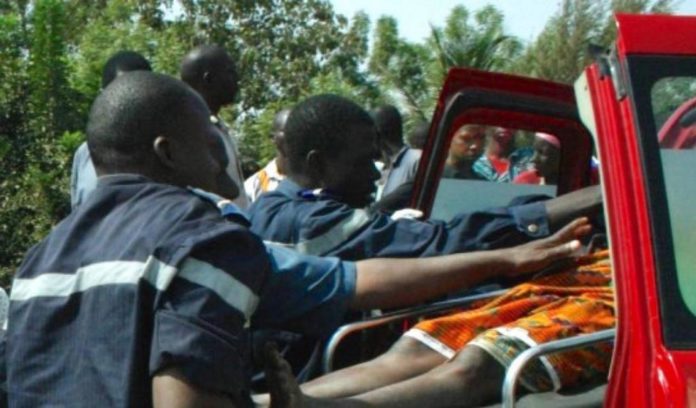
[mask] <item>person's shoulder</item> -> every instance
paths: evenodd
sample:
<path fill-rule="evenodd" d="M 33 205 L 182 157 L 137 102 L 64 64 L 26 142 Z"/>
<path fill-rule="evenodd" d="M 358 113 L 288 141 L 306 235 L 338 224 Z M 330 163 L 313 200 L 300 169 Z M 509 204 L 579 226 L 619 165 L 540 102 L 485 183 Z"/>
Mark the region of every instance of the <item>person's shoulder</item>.
<path fill-rule="evenodd" d="M 421 149 L 409 148 L 406 153 L 405 155 L 405 159 L 418 160 L 420 159 L 422 155 L 422 151 Z"/>
<path fill-rule="evenodd" d="M 509 157 L 511 161 L 518 160 L 530 160 L 534 153 L 534 149 L 532 147 L 526 146 L 525 147 L 521 147 L 515 150 L 511 153 Z"/>
<path fill-rule="evenodd" d="M 193 188 L 186 188 L 160 183 L 146 181 L 128 193 L 121 195 L 129 198 L 125 205 L 130 207 L 143 219 L 150 217 L 159 219 L 161 214 L 165 214 L 168 221 L 172 225 L 179 223 L 191 224 L 224 223 L 226 217 L 236 220 L 238 214 L 240 219 L 245 219 L 244 214 L 228 200 L 211 193 Z"/>
<path fill-rule="evenodd" d="M 482 154 L 475 160 L 472 166 L 472 167 L 476 168 L 479 167 L 490 167 L 490 161 L 487 156 L 486 154 Z"/>
<path fill-rule="evenodd" d="M 517 175 L 512 181 L 513 183 L 518 184 L 540 184 L 541 177 L 540 179 L 538 172 L 534 169 L 530 169 L 522 172 Z"/>
<path fill-rule="evenodd" d="M 76 162 L 90 160 L 90 154 L 87 143 L 88 142 L 84 141 L 78 147 L 75 151 L 74 156 L 74 161 Z"/>
<path fill-rule="evenodd" d="M 351 207 L 332 198 L 326 197 L 318 193 L 308 190 L 299 191 L 289 195 L 287 191 L 279 191 L 280 189 L 266 192 L 260 195 L 252 205 L 249 210 L 252 216 L 260 211 L 265 212 L 270 211 L 279 212 L 296 217 L 312 216 L 317 215 L 324 216 L 337 213 L 351 211 Z"/>

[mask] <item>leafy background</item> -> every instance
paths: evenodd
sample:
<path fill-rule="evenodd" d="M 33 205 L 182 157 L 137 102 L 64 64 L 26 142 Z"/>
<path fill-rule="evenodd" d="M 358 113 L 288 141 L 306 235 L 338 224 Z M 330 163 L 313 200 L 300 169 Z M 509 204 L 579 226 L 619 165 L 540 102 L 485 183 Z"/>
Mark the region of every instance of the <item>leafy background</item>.
<path fill-rule="evenodd" d="M 274 113 L 313 93 L 334 92 L 351 98 L 368 109 L 387 102 L 396 104 L 405 114 L 407 131 L 430 117 L 443 79 L 449 67 L 460 66 L 523 74 L 572 84 L 589 60 L 586 50 L 589 42 L 609 47 L 615 35 L 611 12 L 671 12 L 673 0 L 563 0 L 536 40 L 526 44 L 504 31 L 505 16 L 492 6 L 476 10 L 456 6 L 442 24 L 431 26 L 431 36 L 419 44 L 400 38 L 397 20 L 386 15 L 373 22 L 362 12 L 349 17 L 336 13 L 329 2 L 321 0 L 0 0 L 0 285 L 7 287 L 26 250 L 41 239 L 69 212 L 69 174 L 73 152 L 84 139 L 83 129 L 90 103 L 98 93 L 103 63 L 114 53 L 126 48 L 145 54 L 156 71 L 176 75 L 181 58 L 190 48 L 203 43 L 223 44 L 239 63 L 242 90 L 239 103 L 222 113 L 240 137 L 242 154 L 262 165 L 275 154 L 267 136 Z"/>

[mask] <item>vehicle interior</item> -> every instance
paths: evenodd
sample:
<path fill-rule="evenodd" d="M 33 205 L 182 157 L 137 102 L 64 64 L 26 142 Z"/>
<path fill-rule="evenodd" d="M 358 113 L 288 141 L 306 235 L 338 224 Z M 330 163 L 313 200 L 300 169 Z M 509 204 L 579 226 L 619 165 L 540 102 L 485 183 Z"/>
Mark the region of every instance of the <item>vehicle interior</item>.
<path fill-rule="evenodd" d="M 532 79 L 504 76 L 493 78 L 476 71 L 456 70 L 450 73 L 433 120 L 416 181 L 412 205 L 430 218 L 448 220 L 460 212 L 508 205 L 517 197 L 553 197 L 598 182 L 598 169 L 594 158 L 592 137 L 579 119 L 571 87 Z M 506 285 L 495 282 L 480 290 L 421 307 L 388 313 L 341 327 L 332 337 L 324 353 L 322 368 L 325 373 L 341 367 L 340 355 L 347 348 L 341 344 L 346 340 L 360 335 L 373 350 L 375 343 L 389 343 L 384 338 L 394 339 L 404 328 L 421 318 L 436 316 L 466 307 L 474 302 L 495 297 L 504 292 Z M 601 406 L 605 385 L 592 384 L 580 389 L 562 393 L 551 392 L 525 396 L 518 401 L 518 406 Z M 515 387 L 519 373 L 529 359 L 548 353 L 613 339 L 614 329 L 581 338 L 569 339 L 527 350 L 531 353 L 521 357 L 519 367 L 509 371 L 505 386 L 508 400 L 515 400 Z M 480 159 L 487 155 L 492 144 L 502 147 L 509 162 L 506 169 L 496 176 L 468 171 L 458 171 L 457 166 L 474 167 L 471 158 Z M 585 242 L 588 247 L 607 245 L 599 230 L 597 236 Z M 519 92 L 509 92 L 510 87 Z M 488 164 L 489 170 L 496 166 Z"/>
<path fill-rule="evenodd" d="M 603 156 L 594 134 L 583 124 L 570 87 L 538 81 L 497 75 L 495 81 L 475 71 L 460 70 L 450 74 L 434 116 L 411 203 L 432 218 L 448 220 L 457 212 L 504 205 L 520 195 L 556 196 L 601 181 L 599 161 L 612 159 Z M 689 177 L 696 165 L 696 77 L 682 74 L 695 69 L 655 77 L 648 81 L 645 102 L 638 107 L 640 117 L 648 121 L 648 142 L 652 147 L 646 154 L 645 163 L 654 163 L 651 169 L 664 179 L 664 211 L 669 245 L 660 245 L 675 265 L 667 266 L 676 272 L 662 276 L 672 287 L 670 293 L 680 292 L 682 297 L 667 296 L 661 298 L 664 314 L 674 316 L 683 322 L 696 317 L 696 287 L 693 283 L 696 260 L 694 231 L 696 223 L 691 204 L 696 197 L 696 186 Z M 501 394 L 502 406 L 541 407 L 591 407 L 604 405 L 606 384 L 587 384 L 576 389 L 526 395 L 516 384 L 520 372 L 529 361 L 542 355 L 600 342 L 614 341 L 616 328 L 539 345 L 521 354 L 508 370 Z M 331 338 L 324 352 L 322 368 L 325 373 L 336 369 L 345 339 L 358 336 L 372 348 L 376 339 L 393 338 L 419 319 L 462 309 L 475 302 L 497 296 L 506 290 L 502 287 L 491 286 L 481 291 L 415 308 L 390 312 L 341 327 Z M 537 167 L 536 176 L 522 180 L 519 175 L 491 180 L 469 172 L 455 171 L 457 157 L 465 156 L 467 147 L 479 142 L 473 153 L 479 157 L 486 154 L 486 147 L 502 128 L 512 135 L 509 151 L 527 157 L 519 172 Z M 543 142 L 550 142 L 558 155 L 543 172 L 538 169 Z M 598 233 L 586 242 L 586 250 L 609 245 L 607 237 L 601 232 L 605 219 L 593 220 L 600 227 Z M 667 340 L 692 335 L 667 323 Z M 369 350 L 365 359 L 381 351 Z M 582 76 L 575 87 L 584 85 Z M 578 104 L 590 104 L 580 97 Z M 509 92 L 512 87 L 520 92 Z"/>

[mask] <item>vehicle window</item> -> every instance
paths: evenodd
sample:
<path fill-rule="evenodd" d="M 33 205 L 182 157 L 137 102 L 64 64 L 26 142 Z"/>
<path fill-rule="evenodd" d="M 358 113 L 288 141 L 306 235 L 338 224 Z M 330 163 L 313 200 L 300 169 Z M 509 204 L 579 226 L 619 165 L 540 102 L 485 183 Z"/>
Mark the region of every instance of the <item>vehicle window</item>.
<path fill-rule="evenodd" d="M 513 198 L 528 195 L 536 195 L 555 196 L 560 160 L 560 141 L 556 136 L 545 133 L 536 133 L 531 131 L 476 124 L 465 124 L 454 131 L 431 213 L 432 218 L 448 220 L 458 213 L 474 211 L 491 207 L 508 205 Z"/>
<path fill-rule="evenodd" d="M 693 177 L 696 172 L 696 77 L 671 77 L 661 79 L 654 84 L 651 90 L 651 100 L 655 124 L 658 131 L 658 138 L 672 237 L 679 289 L 682 297 L 690 312 L 696 316 L 696 240 L 696 213 L 693 209 L 696 201 L 696 184 Z"/>

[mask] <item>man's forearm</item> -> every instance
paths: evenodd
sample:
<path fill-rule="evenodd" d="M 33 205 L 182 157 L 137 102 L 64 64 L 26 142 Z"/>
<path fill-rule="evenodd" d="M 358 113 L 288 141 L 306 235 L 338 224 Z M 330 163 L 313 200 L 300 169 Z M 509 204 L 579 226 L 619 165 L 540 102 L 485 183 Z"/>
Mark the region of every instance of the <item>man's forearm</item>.
<path fill-rule="evenodd" d="M 594 216 L 600 213 L 602 209 L 602 194 L 600 186 L 590 186 L 546 201 L 545 205 L 548 216 L 551 229 L 556 230 L 574 218 L 581 216 Z"/>
<path fill-rule="evenodd" d="M 509 250 L 495 250 L 416 259 L 374 259 L 357 262 L 357 274 L 356 293 L 351 305 L 355 309 L 390 308 L 412 304 L 454 291 L 472 287 L 488 279 L 502 275 L 515 266 L 509 255 Z"/>
<path fill-rule="evenodd" d="M 561 260 L 571 258 L 580 247 L 579 237 L 586 235 L 591 227 L 586 218 L 580 218 L 571 222 L 550 237 L 537 240 L 515 247 L 490 251 L 483 251 L 426 258 L 404 259 L 375 259 L 357 262 L 356 292 L 351 305 L 355 309 L 385 308 L 401 306 L 422 301 L 453 291 L 472 287 L 490 278 L 501 276 L 517 276 L 539 270 Z"/>

